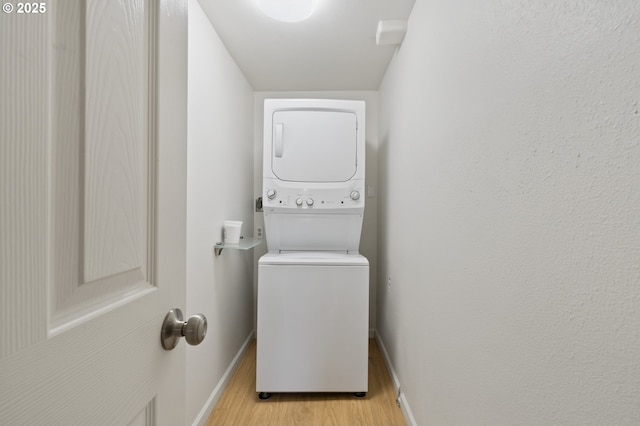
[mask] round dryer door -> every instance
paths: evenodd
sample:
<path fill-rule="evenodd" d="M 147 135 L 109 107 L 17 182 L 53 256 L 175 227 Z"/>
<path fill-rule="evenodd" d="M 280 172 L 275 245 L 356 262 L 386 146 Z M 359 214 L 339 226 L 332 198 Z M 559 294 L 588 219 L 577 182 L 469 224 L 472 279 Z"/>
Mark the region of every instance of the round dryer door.
<path fill-rule="evenodd" d="M 284 181 L 307 182 L 346 182 L 355 175 L 357 168 L 357 118 L 355 113 L 328 109 L 305 110 L 275 111 L 273 120 L 272 170 L 276 177 Z"/>

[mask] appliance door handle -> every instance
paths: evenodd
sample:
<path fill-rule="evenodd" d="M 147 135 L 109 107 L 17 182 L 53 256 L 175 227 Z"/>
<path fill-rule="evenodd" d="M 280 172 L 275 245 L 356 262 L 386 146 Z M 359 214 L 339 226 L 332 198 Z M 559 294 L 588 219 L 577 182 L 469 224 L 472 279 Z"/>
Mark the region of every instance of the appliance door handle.
<path fill-rule="evenodd" d="M 276 158 L 282 158 L 283 154 L 283 137 L 284 123 L 275 123 L 274 140 L 274 154 Z"/>

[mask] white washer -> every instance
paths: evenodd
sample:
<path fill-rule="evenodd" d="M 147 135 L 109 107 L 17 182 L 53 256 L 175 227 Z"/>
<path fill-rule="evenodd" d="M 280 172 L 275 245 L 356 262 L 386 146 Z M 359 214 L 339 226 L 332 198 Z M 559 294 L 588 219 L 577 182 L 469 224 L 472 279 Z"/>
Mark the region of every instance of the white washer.
<path fill-rule="evenodd" d="M 369 262 L 358 252 L 364 212 L 365 141 L 364 126 L 365 103 L 361 101 L 292 99 L 267 99 L 265 103 L 264 120 L 263 205 L 268 253 L 259 259 L 258 274 L 257 355 L 256 390 L 264 400 L 273 392 L 353 392 L 359 395 L 367 392 L 368 350 Z"/>
<path fill-rule="evenodd" d="M 318 252 L 267 253 L 259 260 L 259 272 L 257 330 L 257 365 L 256 392 L 367 392 L 368 348 L 369 261 L 359 254 L 349 254 Z"/>

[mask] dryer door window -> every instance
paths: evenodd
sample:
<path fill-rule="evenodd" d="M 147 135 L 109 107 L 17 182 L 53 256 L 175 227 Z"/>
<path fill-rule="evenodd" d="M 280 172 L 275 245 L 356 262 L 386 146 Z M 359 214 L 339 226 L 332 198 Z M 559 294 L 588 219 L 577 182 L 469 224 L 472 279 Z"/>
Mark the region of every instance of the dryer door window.
<path fill-rule="evenodd" d="M 287 181 L 316 182 L 346 182 L 356 174 L 357 160 L 357 119 L 355 114 L 351 112 L 328 110 L 287 110 L 274 112 L 273 117 L 271 153 L 272 170 L 277 178 Z"/>

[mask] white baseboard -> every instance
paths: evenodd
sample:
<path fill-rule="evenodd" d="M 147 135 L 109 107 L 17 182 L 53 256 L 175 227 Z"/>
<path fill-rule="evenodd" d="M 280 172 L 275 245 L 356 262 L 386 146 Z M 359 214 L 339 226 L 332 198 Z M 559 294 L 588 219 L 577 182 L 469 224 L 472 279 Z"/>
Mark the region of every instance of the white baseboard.
<path fill-rule="evenodd" d="M 243 344 L 225 372 L 211 394 L 203 407 L 194 421 L 192 426 L 204 426 L 210 415 L 220 399 L 224 391 L 227 387 L 233 375 L 237 369 L 245 354 L 248 349 L 250 344 L 254 337 L 255 333 L 253 330 Z"/>
<path fill-rule="evenodd" d="M 396 394 L 398 396 L 397 401 L 399 404 L 407 425 L 416 426 L 417 424 L 401 387 L 399 379 L 392 364 L 387 351 L 380 334 L 375 330 L 375 336 L 376 340 L 381 350 L 387 368 L 390 374 Z"/>

